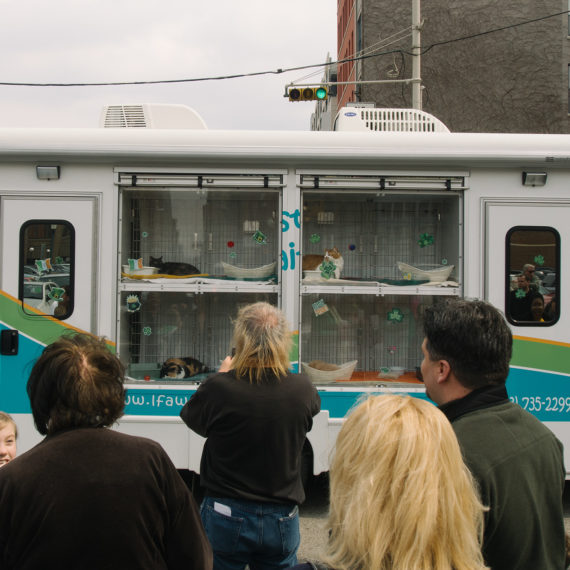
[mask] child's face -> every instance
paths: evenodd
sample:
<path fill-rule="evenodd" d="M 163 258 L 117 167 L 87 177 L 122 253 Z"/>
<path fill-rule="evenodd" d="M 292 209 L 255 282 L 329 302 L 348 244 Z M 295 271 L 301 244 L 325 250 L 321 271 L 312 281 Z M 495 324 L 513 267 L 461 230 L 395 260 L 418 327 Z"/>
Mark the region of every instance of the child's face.
<path fill-rule="evenodd" d="M 1 467 L 10 461 L 15 458 L 17 451 L 16 438 L 14 426 L 10 423 L 8 423 L 0 428 L 0 467 Z"/>

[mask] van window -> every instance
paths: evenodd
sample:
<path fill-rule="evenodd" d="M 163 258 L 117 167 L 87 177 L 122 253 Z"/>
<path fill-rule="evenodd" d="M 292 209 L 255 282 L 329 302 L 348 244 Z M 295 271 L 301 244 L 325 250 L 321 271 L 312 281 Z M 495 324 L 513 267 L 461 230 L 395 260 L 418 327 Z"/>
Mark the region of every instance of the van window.
<path fill-rule="evenodd" d="M 69 222 L 60 220 L 31 220 L 22 225 L 20 233 L 19 299 L 23 302 L 23 310 L 29 314 L 49 314 L 63 320 L 69 317 L 73 311 L 73 290 L 75 230 Z"/>
<path fill-rule="evenodd" d="M 560 309 L 560 236 L 555 229 L 548 227 L 517 226 L 508 231 L 506 242 L 506 299 L 505 303 L 507 320 L 518 326 L 550 326 L 558 321 Z"/>

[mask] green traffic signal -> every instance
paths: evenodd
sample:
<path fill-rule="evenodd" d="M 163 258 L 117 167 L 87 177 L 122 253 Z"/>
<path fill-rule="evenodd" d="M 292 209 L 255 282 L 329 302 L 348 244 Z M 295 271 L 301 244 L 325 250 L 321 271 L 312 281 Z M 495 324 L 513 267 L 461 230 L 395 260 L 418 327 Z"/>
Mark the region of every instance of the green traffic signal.
<path fill-rule="evenodd" d="M 302 101 L 323 100 L 327 99 L 328 92 L 326 87 L 320 86 L 322 87 L 305 87 L 301 89 L 294 87 L 289 89 L 288 92 L 289 100 L 294 102 L 298 101 Z"/>
<path fill-rule="evenodd" d="M 324 87 L 320 87 L 315 90 L 315 98 L 318 100 L 325 100 L 327 97 L 327 89 Z"/>

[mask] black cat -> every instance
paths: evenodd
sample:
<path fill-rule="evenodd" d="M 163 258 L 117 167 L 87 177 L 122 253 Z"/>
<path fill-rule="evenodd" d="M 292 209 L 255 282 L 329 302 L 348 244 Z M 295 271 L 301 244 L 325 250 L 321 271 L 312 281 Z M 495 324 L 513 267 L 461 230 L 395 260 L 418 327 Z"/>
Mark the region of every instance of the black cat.
<path fill-rule="evenodd" d="M 180 276 L 188 275 L 201 274 L 200 270 L 191 264 L 180 262 L 162 262 L 162 256 L 156 258 L 150 255 L 149 262 L 149 266 L 158 268 L 158 274 Z"/>
<path fill-rule="evenodd" d="M 165 377 L 180 379 L 191 377 L 203 373 L 213 372 L 197 359 L 190 357 L 186 357 L 184 358 L 172 358 L 165 361 L 162 366 L 160 372 L 160 378 L 167 378 Z"/>

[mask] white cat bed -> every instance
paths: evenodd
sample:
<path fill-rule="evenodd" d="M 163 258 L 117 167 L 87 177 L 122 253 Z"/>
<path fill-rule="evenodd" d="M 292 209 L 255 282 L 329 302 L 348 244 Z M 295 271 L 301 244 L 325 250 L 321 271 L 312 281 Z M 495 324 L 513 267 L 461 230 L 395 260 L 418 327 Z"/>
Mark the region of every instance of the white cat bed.
<path fill-rule="evenodd" d="M 307 363 L 302 362 L 302 367 L 303 371 L 310 379 L 313 383 L 318 384 L 330 383 L 335 381 L 344 380 L 350 380 L 358 361 L 354 360 L 341 365 L 335 370 L 321 370 L 310 367 Z"/>
<path fill-rule="evenodd" d="M 158 269 L 155 267 L 145 266 L 139 269 L 129 269 L 129 265 L 122 265 L 123 273 L 127 275 L 135 275 L 139 276 L 144 275 L 152 275 L 157 273 Z"/>
<path fill-rule="evenodd" d="M 321 274 L 321 270 L 303 270 L 303 273 L 304 279 L 314 281 L 320 281 L 324 280 L 324 279 Z"/>
<path fill-rule="evenodd" d="M 420 267 L 415 267 L 403 262 L 397 262 L 398 268 L 405 276 L 410 275 L 412 280 L 427 280 L 431 282 L 443 282 L 447 281 L 455 265 L 424 265 Z"/>
<path fill-rule="evenodd" d="M 266 278 L 275 273 L 276 262 L 250 269 L 237 267 L 221 261 L 225 276 L 240 279 L 261 279 Z"/>

